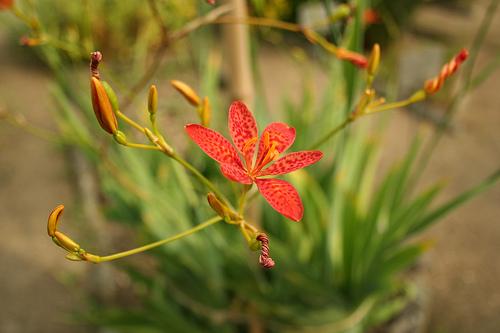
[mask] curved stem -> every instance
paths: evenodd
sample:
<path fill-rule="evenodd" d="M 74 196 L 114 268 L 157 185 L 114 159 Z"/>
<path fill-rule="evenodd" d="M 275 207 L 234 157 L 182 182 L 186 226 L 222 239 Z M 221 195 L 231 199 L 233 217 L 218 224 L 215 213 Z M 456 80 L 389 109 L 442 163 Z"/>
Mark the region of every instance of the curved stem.
<path fill-rule="evenodd" d="M 173 236 L 158 241 L 150 244 L 133 249 L 106 256 L 98 256 L 90 254 L 85 254 L 84 257 L 89 261 L 96 263 L 106 262 L 111 261 L 146 251 L 169 243 L 188 236 L 193 234 L 201 230 L 219 222 L 222 221 L 222 217 L 216 216 L 190 229 Z"/>
<path fill-rule="evenodd" d="M 187 169 L 207 187 L 211 191 L 217 195 L 217 197 L 227 205 L 230 205 L 229 200 L 223 195 L 221 191 L 217 189 L 215 185 L 202 174 L 191 164 L 185 160 L 171 149 L 166 149 L 167 145 L 163 138 L 160 134 L 154 134 L 152 138 L 148 136 L 146 129 L 140 125 L 118 110 L 117 109 L 116 113 L 120 118 L 133 127 L 139 131 L 147 136 L 149 140 L 153 142 L 159 150 L 169 157 L 173 159 L 179 163 Z M 150 149 L 154 149 L 147 145 L 131 144 L 127 144 L 128 146 L 133 145 L 137 148 Z"/>
<path fill-rule="evenodd" d="M 126 142 L 128 143 L 122 144 L 122 145 L 133 148 L 135 148 L 147 150 L 160 150 L 162 149 L 156 146 L 143 144 L 137 143 L 132 143 Z"/>
<path fill-rule="evenodd" d="M 229 201 L 216 186 L 191 164 L 175 153 L 168 155 L 187 169 L 196 177 L 211 191 L 226 205 L 230 205 Z"/>
<path fill-rule="evenodd" d="M 240 198 L 239 203 L 238 213 L 241 215 L 243 215 L 245 207 L 247 200 L 247 195 L 250 189 L 251 189 L 251 185 L 244 185 L 243 190 L 243 192 Z"/>
<path fill-rule="evenodd" d="M 142 133 L 145 134 L 145 130 L 143 126 L 140 125 L 124 114 L 119 110 L 116 110 L 116 112 L 117 116 L 130 125 Z"/>
<path fill-rule="evenodd" d="M 311 150 L 316 149 L 323 144 L 342 130 L 349 124 L 355 120 L 355 118 L 353 117 L 347 117 L 343 122 L 333 129 L 327 133 L 315 143 L 308 148 L 308 150 Z"/>

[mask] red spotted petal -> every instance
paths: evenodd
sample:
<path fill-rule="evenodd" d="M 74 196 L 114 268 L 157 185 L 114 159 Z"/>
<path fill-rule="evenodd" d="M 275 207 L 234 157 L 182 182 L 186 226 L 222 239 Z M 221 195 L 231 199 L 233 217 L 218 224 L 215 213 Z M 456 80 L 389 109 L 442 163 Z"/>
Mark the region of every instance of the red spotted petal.
<path fill-rule="evenodd" d="M 301 151 L 291 153 L 279 159 L 275 162 L 269 167 L 261 172 L 258 176 L 273 175 L 277 175 L 289 173 L 294 171 L 308 166 L 315 163 L 321 159 L 324 154 L 320 151 Z"/>
<path fill-rule="evenodd" d="M 245 104 L 239 101 L 236 101 L 231 104 L 229 111 L 228 124 L 231 137 L 237 149 L 240 151 L 247 161 L 251 161 L 254 154 L 258 133 L 256 122 L 252 114 L 248 109 Z"/>
<path fill-rule="evenodd" d="M 230 142 L 217 132 L 197 124 L 189 124 L 185 126 L 186 132 L 205 153 L 220 163 L 227 164 L 231 164 L 241 166 L 241 162 L 235 149 Z"/>
<path fill-rule="evenodd" d="M 287 182 L 279 179 L 256 179 L 256 183 L 260 192 L 272 207 L 277 211 L 286 217 L 294 221 L 298 221 L 302 220 L 304 208 L 300 198 L 295 188 Z"/>
<path fill-rule="evenodd" d="M 264 142 L 264 138 L 267 132 L 269 135 L 269 141 L 271 145 L 275 141 L 277 144 L 276 149 L 279 153 L 283 153 L 285 151 L 292 145 L 295 139 L 295 128 L 291 127 L 284 123 L 275 122 L 268 125 L 265 129 L 260 139 L 259 144 L 258 156 L 257 160 L 260 160 L 261 156 L 265 153 L 266 149 Z"/>
<path fill-rule="evenodd" d="M 220 169 L 224 176 L 230 180 L 245 184 L 250 184 L 253 182 L 252 181 L 248 175 L 248 173 L 240 166 L 232 164 L 220 164 Z"/>

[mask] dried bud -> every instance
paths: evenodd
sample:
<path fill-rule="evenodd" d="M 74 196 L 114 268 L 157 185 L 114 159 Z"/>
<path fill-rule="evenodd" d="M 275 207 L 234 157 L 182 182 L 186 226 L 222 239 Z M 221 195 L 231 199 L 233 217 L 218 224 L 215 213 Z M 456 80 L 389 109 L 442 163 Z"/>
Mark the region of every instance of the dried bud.
<path fill-rule="evenodd" d="M 201 117 L 202 125 L 206 127 L 208 127 L 210 122 L 211 116 L 211 108 L 208 97 L 204 97 L 203 102 L 202 110 L 201 113 Z"/>
<path fill-rule="evenodd" d="M 91 53 L 91 57 L 90 68 L 91 76 L 96 78 L 99 79 L 100 77 L 99 71 L 98 70 L 98 66 L 101 60 L 102 60 L 102 56 L 101 52 L 97 51 Z"/>
<path fill-rule="evenodd" d="M 269 241 L 267 235 L 263 233 L 260 233 L 256 238 L 260 243 L 261 241 L 261 253 L 259 257 L 259 264 L 265 268 L 269 269 L 275 266 L 275 264 L 274 260 L 270 257 L 269 248 Z"/>
<path fill-rule="evenodd" d="M 91 77 L 90 83 L 91 89 L 91 93 L 93 109 L 97 119 L 101 127 L 108 133 L 113 134 L 117 131 L 117 120 L 113 111 L 113 108 L 110 101 L 105 89 L 100 81 L 95 77 Z"/>
<path fill-rule="evenodd" d="M 446 79 L 455 73 L 463 62 L 468 58 L 469 54 L 468 49 L 462 49 L 452 60 L 443 66 L 438 76 L 432 79 L 426 81 L 424 85 L 424 89 L 427 94 L 433 94 L 440 90 Z"/>
<path fill-rule="evenodd" d="M 368 61 L 365 56 L 359 53 L 354 52 L 347 50 L 343 48 L 338 48 L 336 53 L 337 57 L 338 58 L 342 60 L 346 60 L 350 62 L 359 68 L 366 68 L 368 65 Z"/>
<path fill-rule="evenodd" d="M 373 46 L 372 50 L 368 63 L 367 71 L 369 75 L 373 76 L 377 73 L 380 61 L 380 48 L 379 44 L 375 43 Z"/>
<path fill-rule="evenodd" d="M 200 106 L 200 98 L 190 86 L 183 82 L 177 80 L 173 80 L 169 82 L 171 83 L 171 85 L 180 93 L 181 93 L 188 102 L 192 105 L 196 107 Z"/>
<path fill-rule="evenodd" d="M 53 209 L 48 218 L 47 229 L 48 235 L 53 238 L 57 229 L 57 225 L 62 214 L 64 209 L 64 205 L 58 205 L 57 207 Z"/>
<path fill-rule="evenodd" d="M 151 115 L 156 113 L 157 112 L 158 98 L 158 94 L 157 89 L 155 85 L 151 85 L 150 90 L 149 88 L 148 103 L 148 111 Z"/>
<path fill-rule="evenodd" d="M 63 247 L 65 249 L 70 252 L 78 252 L 80 249 L 80 245 L 73 241 L 71 238 L 64 234 L 58 231 L 55 231 L 54 236 L 57 241 L 58 241 L 59 245 Z"/>
<path fill-rule="evenodd" d="M 13 0 L 0 0 L 0 11 L 3 10 L 8 10 L 12 8 L 13 6 Z"/>

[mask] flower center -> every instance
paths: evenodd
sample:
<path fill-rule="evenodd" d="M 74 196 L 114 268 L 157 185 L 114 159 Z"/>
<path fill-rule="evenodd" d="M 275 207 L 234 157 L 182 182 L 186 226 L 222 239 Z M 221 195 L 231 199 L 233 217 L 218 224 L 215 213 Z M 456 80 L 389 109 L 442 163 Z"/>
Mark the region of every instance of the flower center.
<path fill-rule="evenodd" d="M 270 140 L 268 131 L 264 133 L 262 149 L 263 151 L 260 158 L 256 162 L 250 174 L 254 177 L 268 164 L 278 158 L 280 154 L 277 148 L 279 142 Z"/>

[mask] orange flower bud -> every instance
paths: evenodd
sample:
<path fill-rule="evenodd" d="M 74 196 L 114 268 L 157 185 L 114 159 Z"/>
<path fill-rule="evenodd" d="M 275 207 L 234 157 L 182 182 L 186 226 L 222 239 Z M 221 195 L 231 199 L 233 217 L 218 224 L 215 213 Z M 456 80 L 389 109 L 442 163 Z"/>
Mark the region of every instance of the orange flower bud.
<path fill-rule="evenodd" d="M 8 9 L 12 8 L 14 0 L 0 0 L 0 10 L 10 10 Z"/>
<path fill-rule="evenodd" d="M 54 236 L 55 238 L 61 246 L 65 249 L 70 252 L 76 252 L 80 250 L 80 245 L 73 241 L 71 238 L 64 234 L 58 231 L 55 231 Z"/>
<path fill-rule="evenodd" d="M 21 45 L 31 47 L 36 46 L 42 44 L 42 40 L 38 38 L 31 38 L 26 36 L 22 36 L 19 41 Z"/>
<path fill-rule="evenodd" d="M 365 56 L 359 53 L 354 52 L 347 50 L 343 48 L 338 48 L 337 53 L 337 58 L 341 59 L 342 60 L 346 60 L 350 62 L 359 68 L 366 68 L 368 65 L 368 61 Z"/>
<path fill-rule="evenodd" d="M 155 85 L 151 85 L 150 90 L 149 88 L 148 103 L 148 110 L 150 114 L 154 114 L 157 112 L 158 98 L 158 94 L 157 89 Z"/>
<path fill-rule="evenodd" d="M 53 238 L 57 229 L 57 225 L 62 214 L 64 209 L 64 205 L 58 205 L 57 207 L 53 209 L 49 216 L 48 220 L 47 229 L 48 235 Z"/>
<path fill-rule="evenodd" d="M 211 108 L 208 97 L 204 97 L 203 102 L 202 110 L 201 113 L 201 117 L 202 125 L 208 127 L 210 122 L 211 116 Z"/>
<path fill-rule="evenodd" d="M 190 86 L 185 83 L 181 81 L 175 80 L 171 80 L 170 82 L 173 87 L 180 93 L 181 93 L 188 102 L 192 105 L 197 107 L 200 106 L 200 98 Z"/>
<path fill-rule="evenodd" d="M 468 58 L 469 54 L 468 49 L 462 49 L 452 60 L 444 65 L 441 70 L 438 76 L 432 79 L 426 81 L 424 85 L 424 89 L 427 94 L 433 94 L 440 90 L 446 79 L 447 79 L 456 72 L 462 63 Z"/>
<path fill-rule="evenodd" d="M 374 76 L 376 73 L 378 69 L 380 62 L 380 48 L 379 44 L 375 43 L 373 46 L 372 51 L 370 55 L 370 57 L 368 61 L 368 65 L 367 70 L 368 74 Z"/>
<path fill-rule="evenodd" d="M 109 98 L 107 94 L 105 89 L 100 81 L 96 77 L 91 77 L 90 83 L 91 87 L 91 93 L 93 109 L 97 119 L 101 127 L 108 133 L 113 134 L 117 131 L 118 126 L 116 118 Z"/>
<path fill-rule="evenodd" d="M 368 8 L 370 9 L 366 9 L 363 13 L 363 20 L 365 24 L 369 25 L 374 24 L 380 22 L 380 16 L 378 12 L 372 8 Z"/>

